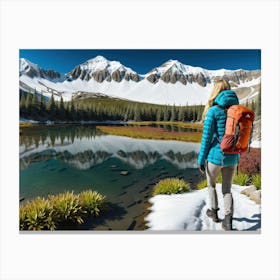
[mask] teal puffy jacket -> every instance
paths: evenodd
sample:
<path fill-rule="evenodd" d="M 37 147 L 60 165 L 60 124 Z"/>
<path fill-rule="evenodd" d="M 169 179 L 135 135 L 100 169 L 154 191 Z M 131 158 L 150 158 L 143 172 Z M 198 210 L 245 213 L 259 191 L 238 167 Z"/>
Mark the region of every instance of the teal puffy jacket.
<path fill-rule="evenodd" d="M 222 107 L 216 106 L 228 107 L 232 105 L 238 105 L 239 103 L 238 97 L 237 97 L 235 92 L 231 90 L 225 90 L 220 92 L 218 96 L 214 99 L 213 104 L 209 109 L 205 117 L 202 138 L 200 150 L 198 157 L 198 165 L 205 165 L 206 160 L 216 165 L 225 166 L 230 166 L 238 164 L 240 156 L 239 154 L 224 154 L 220 148 L 220 142 L 225 132 L 226 117 L 226 113 Z"/>

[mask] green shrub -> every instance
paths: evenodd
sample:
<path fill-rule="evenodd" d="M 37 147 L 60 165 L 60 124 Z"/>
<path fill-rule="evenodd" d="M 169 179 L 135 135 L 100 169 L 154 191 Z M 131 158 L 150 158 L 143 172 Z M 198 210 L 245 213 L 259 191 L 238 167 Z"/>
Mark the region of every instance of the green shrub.
<path fill-rule="evenodd" d="M 240 174 L 235 174 L 233 178 L 233 183 L 238 185 L 245 186 L 249 184 L 250 180 L 250 179 L 249 175 L 248 175 L 244 173 L 238 173 Z"/>
<path fill-rule="evenodd" d="M 105 199 L 105 196 L 102 195 L 97 192 L 89 190 L 85 191 L 83 191 L 79 196 L 79 201 L 82 208 L 83 212 L 88 213 L 92 215 L 98 216 L 101 208 Z"/>
<path fill-rule="evenodd" d="M 37 198 L 31 201 L 20 207 L 20 229 L 23 230 L 23 229 L 28 230 L 41 230 L 48 229 L 53 230 L 56 226 L 52 218 L 53 210 L 49 200 L 39 197 L 37 197 Z"/>
<path fill-rule="evenodd" d="M 261 175 L 259 174 L 254 174 L 252 177 L 252 183 L 259 191 L 261 188 Z"/>
<path fill-rule="evenodd" d="M 84 222 L 83 218 L 92 215 L 96 216 L 100 214 L 100 210 L 104 208 L 105 196 L 103 196 L 97 192 L 89 190 L 87 190 L 77 195 L 72 192 L 67 192 L 56 195 L 49 195 L 48 198 L 44 198 L 38 197 L 20 206 L 19 210 L 20 230 L 54 230 L 63 224 L 72 223 L 76 223 L 80 224 Z"/>
<path fill-rule="evenodd" d="M 184 181 L 176 178 L 168 178 L 160 181 L 155 185 L 153 195 L 162 194 L 174 194 L 186 192 L 190 191 L 190 185 Z"/>
<path fill-rule="evenodd" d="M 198 183 L 196 187 L 197 187 L 198 191 L 199 190 L 206 188 L 208 184 L 207 185 L 207 180 L 206 179 Z"/>
<path fill-rule="evenodd" d="M 55 196 L 49 196 L 49 198 L 53 207 L 55 218 L 56 221 L 60 223 L 67 222 L 76 222 L 80 224 L 83 223 L 82 214 L 83 214 L 81 205 L 79 204 L 79 200 L 78 196 L 73 193 L 75 192 L 68 192 L 67 190 L 67 192 L 59 194 Z"/>

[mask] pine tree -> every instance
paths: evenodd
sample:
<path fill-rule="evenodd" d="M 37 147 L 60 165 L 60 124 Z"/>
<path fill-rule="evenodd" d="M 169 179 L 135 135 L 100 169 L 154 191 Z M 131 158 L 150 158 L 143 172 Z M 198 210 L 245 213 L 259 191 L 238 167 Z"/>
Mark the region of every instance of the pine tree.
<path fill-rule="evenodd" d="M 137 105 L 136 105 L 134 109 L 134 121 L 141 121 L 141 117 L 140 110 Z"/>
<path fill-rule="evenodd" d="M 256 109 L 255 100 L 252 100 L 251 105 L 251 110 L 255 112 Z"/>
<path fill-rule="evenodd" d="M 169 121 L 169 117 L 170 119 L 169 115 L 169 111 L 168 107 L 166 107 L 164 113 L 164 120 L 165 122 Z"/>
<path fill-rule="evenodd" d="M 46 109 L 44 97 L 43 93 L 41 92 L 40 98 L 40 102 L 39 105 L 40 111 L 44 112 L 45 108 Z"/>
<path fill-rule="evenodd" d="M 162 119 L 162 113 L 160 108 L 157 109 L 156 117 L 156 121 L 160 122 Z"/>
<path fill-rule="evenodd" d="M 55 118 L 56 112 L 56 104 L 54 99 L 53 92 L 52 93 L 51 98 L 49 100 L 47 105 L 47 109 L 50 117 L 52 120 Z"/>
<path fill-rule="evenodd" d="M 66 111 L 65 113 L 65 108 L 64 103 L 62 95 L 58 104 L 58 114 L 60 118 L 61 119 L 65 119 Z"/>
<path fill-rule="evenodd" d="M 21 94 L 20 105 L 20 116 L 24 116 L 26 111 L 26 99 L 24 93 Z"/>
<path fill-rule="evenodd" d="M 32 96 L 30 90 L 27 95 L 26 101 L 25 105 L 27 114 L 29 115 L 31 114 L 32 104 Z"/>
<path fill-rule="evenodd" d="M 261 115 L 261 89 L 257 97 L 256 106 L 256 111 L 255 113 L 257 117 L 260 117 Z"/>
<path fill-rule="evenodd" d="M 38 110 L 36 109 L 38 109 L 38 98 L 36 89 L 35 88 L 34 93 L 32 99 L 32 109 Z"/>
<path fill-rule="evenodd" d="M 182 105 L 182 107 L 180 107 L 178 115 L 178 121 L 182 122 L 185 121 L 185 109 Z"/>

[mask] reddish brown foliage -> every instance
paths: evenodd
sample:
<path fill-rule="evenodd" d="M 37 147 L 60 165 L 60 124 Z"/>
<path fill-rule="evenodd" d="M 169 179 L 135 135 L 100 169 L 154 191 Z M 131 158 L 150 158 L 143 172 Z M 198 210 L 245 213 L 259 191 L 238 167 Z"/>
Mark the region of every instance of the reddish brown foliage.
<path fill-rule="evenodd" d="M 261 171 L 261 149 L 259 148 L 251 148 L 250 151 L 241 155 L 239 163 L 239 170 L 240 172 L 249 174 L 260 173 Z"/>

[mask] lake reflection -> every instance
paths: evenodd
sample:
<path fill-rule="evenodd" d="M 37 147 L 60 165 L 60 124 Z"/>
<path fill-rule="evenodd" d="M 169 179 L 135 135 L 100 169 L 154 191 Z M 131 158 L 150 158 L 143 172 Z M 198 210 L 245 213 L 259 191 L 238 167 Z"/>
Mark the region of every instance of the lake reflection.
<path fill-rule="evenodd" d="M 141 229 L 142 225 L 134 221 L 142 212 L 153 187 L 159 180 L 169 177 L 175 177 L 182 178 L 194 185 L 200 179 L 196 163 L 199 144 L 174 141 L 149 140 L 135 139 L 119 136 L 103 135 L 93 126 L 70 126 L 68 127 L 44 127 L 23 129 L 20 139 L 20 194 L 26 200 L 38 196 L 44 196 L 61 192 L 65 190 L 73 190 L 77 192 L 90 188 L 96 190 L 105 195 L 113 203 L 123 208 L 124 216 L 119 219 L 103 221 L 101 225 L 96 225 L 92 228 L 99 229 L 127 230 L 133 222 L 133 229 Z"/>

